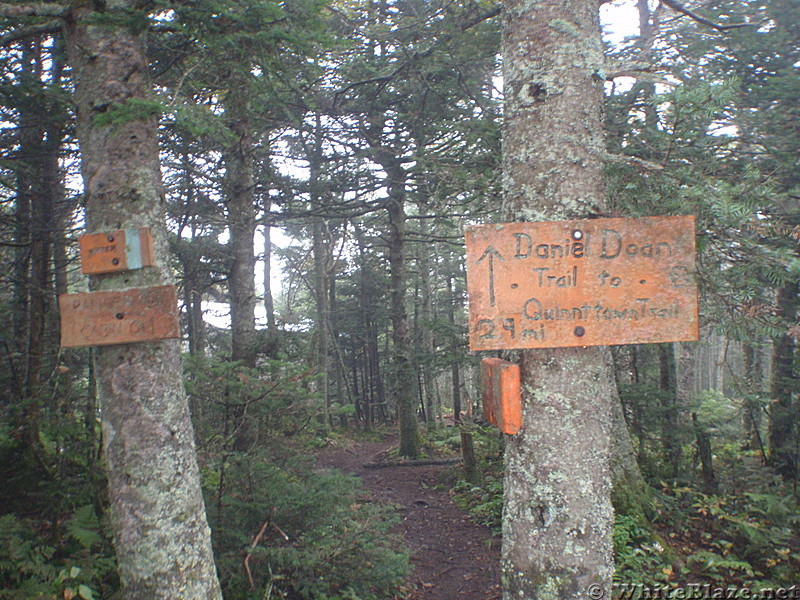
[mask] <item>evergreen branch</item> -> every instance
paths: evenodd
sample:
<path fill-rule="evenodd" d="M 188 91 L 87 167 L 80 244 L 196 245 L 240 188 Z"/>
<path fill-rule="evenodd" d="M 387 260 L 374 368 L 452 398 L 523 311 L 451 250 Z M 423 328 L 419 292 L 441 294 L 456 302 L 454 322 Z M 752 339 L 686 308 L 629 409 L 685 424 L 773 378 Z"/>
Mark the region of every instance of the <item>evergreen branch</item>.
<path fill-rule="evenodd" d="M 638 157 L 626 155 L 615 154 L 604 152 L 602 158 L 610 163 L 626 164 L 638 166 L 638 167 L 653 171 L 662 171 L 665 169 L 663 165 L 642 159 Z"/>
<path fill-rule="evenodd" d="M 661 0 L 662 4 L 694 20 L 711 28 L 724 33 L 728 31 L 728 30 L 757 25 L 753 23 L 743 23 L 724 25 L 714 22 L 694 12 L 676 0 Z"/>
<path fill-rule="evenodd" d="M 5 47 L 15 42 L 44 34 L 54 34 L 60 32 L 62 28 L 62 24 L 61 20 L 53 20 L 42 24 L 31 26 L 14 30 L 4 35 L 0 36 L 0 47 Z"/>

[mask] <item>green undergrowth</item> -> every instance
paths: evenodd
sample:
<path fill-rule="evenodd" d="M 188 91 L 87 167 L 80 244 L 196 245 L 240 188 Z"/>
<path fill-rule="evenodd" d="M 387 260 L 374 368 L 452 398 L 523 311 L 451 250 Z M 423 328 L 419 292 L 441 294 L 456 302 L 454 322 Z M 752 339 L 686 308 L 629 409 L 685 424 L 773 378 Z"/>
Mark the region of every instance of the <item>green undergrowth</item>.
<path fill-rule="evenodd" d="M 745 494 L 737 496 L 709 496 L 689 488 L 661 490 L 654 499 L 659 515 L 654 523 L 643 522 L 638 516 L 616 515 L 613 537 L 616 569 L 615 582 L 619 583 L 677 587 L 692 583 L 746 587 L 753 590 L 795 585 L 800 568 L 800 541 L 796 532 L 800 529 L 800 513 L 795 499 L 774 494 Z M 484 483 L 478 487 L 460 480 L 453 488 L 454 498 L 458 505 L 467 510 L 475 521 L 491 527 L 495 533 L 500 534 L 503 498 L 502 480 L 495 475 L 484 475 Z"/>
<path fill-rule="evenodd" d="M 779 486 L 752 493 L 743 492 L 709 495 L 692 486 L 662 486 L 652 493 L 651 520 L 643 519 L 640 515 L 616 514 L 613 536 L 616 571 L 614 581 L 619 584 L 653 586 L 674 589 L 691 584 L 744 587 L 753 590 L 788 587 L 796 584 L 800 566 L 800 507 L 795 493 Z M 479 486 L 458 478 L 451 486 L 454 501 L 471 515 L 475 521 L 490 527 L 499 536 L 502 522 L 503 490 L 502 464 L 494 450 L 487 454 L 483 446 L 479 445 L 483 450 L 478 458 L 483 481 Z"/>
<path fill-rule="evenodd" d="M 503 478 L 502 465 L 503 437 L 494 427 L 471 424 L 467 424 L 468 430 L 472 435 L 478 470 L 478 484 L 464 480 L 462 472 L 453 470 L 451 473 L 460 475 L 452 486 L 453 500 L 460 507 L 470 513 L 475 521 L 490 528 L 496 536 L 500 536 L 503 499 Z M 452 450 L 459 450 L 461 441 L 459 428 L 451 428 L 452 434 L 449 438 L 443 438 L 443 442 L 451 445 Z"/>
<path fill-rule="evenodd" d="M 19 405 L 0 406 L 0 478 L 3 482 L 0 492 L 0 600 L 83 599 L 111 598 L 118 587 L 115 557 L 105 516 L 106 482 L 98 456 L 99 425 L 87 412 L 85 381 L 62 374 L 60 378 L 59 411 L 42 409 L 34 452 L 9 425 L 18 418 L 14 413 L 25 410 L 31 401 L 25 400 Z"/>
<path fill-rule="evenodd" d="M 0 600 L 25 600 L 63 598 L 89 600 L 96 600 L 111 592 L 116 586 L 116 563 L 106 531 L 92 506 L 87 504 L 77 509 L 62 522 L 45 521 L 41 519 L 21 518 L 13 513 L 0 517 Z"/>
<path fill-rule="evenodd" d="M 266 452 L 254 452 L 245 457 L 231 458 L 224 474 L 228 481 L 221 496 L 220 464 L 205 465 L 203 475 L 217 561 L 226 599 L 251 598 L 256 590 L 258 598 L 284 598 L 316 600 L 376 600 L 390 598 L 399 590 L 408 569 L 407 555 L 401 550 L 402 544 L 389 531 L 397 520 L 389 510 L 367 501 L 356 479 L 338 471 L 316 469 L 311 461 L 300 457 L 290 458 Z"/>
<path fill-rule="evenodd" d="M 756 493 L 746 492 L 709 495 L 690 487 L 674 487 L 664 486 L 657 497 L 660 516 L 655 526 L 679 553 L 683 562 L 678 578 L 739 585 L 754 589 L 779 586 L 788 587 L 797 583 L 797 574 L 800 570 L 800 504 L 794 494 L 781 488 Z"/>
<path fill-rule="evenodd" d="M 255 370 L 232 362 L 208 359 L 187 361 L 186 383 L 192 410 L 204 493 L 218 570 L 226 600 L 383 600 L 402 596 L 409 564 L 403 545 L 390 531 L 398 519 L 391 509 L 369 502 L 357 479 L 334 470 L 317 468 L 311 458 L 319 447 L 351 443 L 350 434 L 331 429 L 315 387 L 315 378 L 291 361 L 272 361 Z M 106 483 L 96 449 L 97 431 L 85 431 L 86 415 L 76 410 L 41 431 L 43 453 L 37 459 L 20 460 L 19 442 L 0 424 L 0 472 L 8 486 L 0 492 L 0 600 L 117 600 L 119 584 L 107 520 Z"/>
<path fill-rule="evenodd" d="M 399 540 L 390 531 L 397 519 L 391 509 L 370 502 L 356 478 L 331 469 L 318 468 L 312 458 L 320 446 L 348 444 L 348 436 L 331 429 L 324 416 L 325 408 L 316 392 L 315 378 L 294 363 L 273 361 L 256 370 L 225 361 L 202 360 L 189 362 L 187 384 L 195 413 L 202 478 L 218 570 L 225 600 L 387 600 L 400 594 L 408 569 L 408 556 Z"/>

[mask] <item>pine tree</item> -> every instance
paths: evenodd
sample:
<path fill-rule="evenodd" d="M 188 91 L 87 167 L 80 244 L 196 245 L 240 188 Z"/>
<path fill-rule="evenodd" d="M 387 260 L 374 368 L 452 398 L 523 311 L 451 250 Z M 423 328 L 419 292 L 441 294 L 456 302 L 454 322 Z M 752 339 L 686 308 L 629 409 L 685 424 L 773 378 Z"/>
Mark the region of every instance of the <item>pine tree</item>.
<path fill-rule="evenodd" d="M 101 404 L 113 531 L 123 595 L 128 598 L 220 598 L 201 492 L 192 430 L 183 383 L 179 341 L 108 346 L 98 350 L 96 369 Z M 95 277 L 91 287 L 96 290 L 111 290 L 171 283 L 156 132 L 158 104 L 150 100 L 151 86 L 143 36 L 149 16 L 140 3 L 118 2 L 106 7 L 92 7 L 77 2 L 66 6 L 53 3 L 25 6 L 0 4 L 0 13 L 13 17 L 56 17 L 45 26 L 63 30 L 72 75 L 85 190 L 86 225 L 88 230 L 100 232 L 145 226 L 152 228 L 158 263 L 156 267 Z"/>
<path fill-rule="evenodd" d="M 615 386 L 608 349 L 600 347 L 521 351 L 523 430 L 507 440 L 505 462 L 505 492 L 502 557 L 504 598 L 556 599 L 582 597 L 594 586 L 607 597 L 611 597 L 613 512 L 610 501 L 611 403 L 615 398 Z M 543 0 L 534 3 L 513 1 L 504 3 L 503 54 L 505 113 L 503 148 L 504 207 L 507 218 L 516 221 L 571 219 L 588 216 L 604 206 L 605 198 L 601 159 L 604 147 L 602 128 L 603 87 L 595 74 L 604 62 L 597 3 L 585 0 Z"/>

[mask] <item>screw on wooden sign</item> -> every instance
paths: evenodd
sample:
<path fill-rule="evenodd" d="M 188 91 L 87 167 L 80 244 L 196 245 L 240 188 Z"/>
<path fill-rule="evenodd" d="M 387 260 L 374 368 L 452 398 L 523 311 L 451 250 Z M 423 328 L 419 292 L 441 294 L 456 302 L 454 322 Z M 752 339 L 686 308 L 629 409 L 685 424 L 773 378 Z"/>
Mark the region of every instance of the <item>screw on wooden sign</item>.
<path fill-rule="evenodd" d="M 520 366 L 498 358 L 484 358 L 481 363 L 482 387 L 482 401 L 484 417 L 506 434 L 513 435 L 519 432 L 522 423 L 521 402 Z"/>
<path fill-rule="evenodd" d="M 695 277 L 695 219 L 691 216 L 628 219 L 597 219 L 535 223 L 513 223 L 472 227 L 466 231 L 470 348 L 474 350 L 536 348 L 648 343 L 698 340 L 698 304 Z"/>
<path fill-rule="evenodd" d="M 149 266 L 154 266 L 154 257 L 153 242 L 150 228 L 144 227 L 137 229 L 127 229 L 104 233 L 87 234 L 80 237 L 79 242 L 81 261 L 81 269 L 84 274 L 91 275 L 138 269 Z"/>
<path fill-rule="evenodd" d="M 179 337 L 179 332 L 176 289 L 174 285 L 147 287 L 116 291 L 104 291 L 59 295 L 59 304 L 61 316 L 61 347 L 87 347 L 155 341 Z"/>

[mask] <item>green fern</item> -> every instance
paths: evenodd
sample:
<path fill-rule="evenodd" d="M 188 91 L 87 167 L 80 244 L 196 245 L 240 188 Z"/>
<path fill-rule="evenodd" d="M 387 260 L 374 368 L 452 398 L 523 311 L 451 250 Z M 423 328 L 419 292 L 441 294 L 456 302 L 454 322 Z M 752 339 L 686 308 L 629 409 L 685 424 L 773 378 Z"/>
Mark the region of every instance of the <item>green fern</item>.
<path fill-rule="evenodd" d="M 752 565 L 748 562 L 740 559 L 734 555 L 722 556 L 706 550 L 702 550 L 693 554 L 687 558 L 687 564 L 696 567 L 709 576 L 728 576 L 731 571 L 743 573 L 751 578 L 755 575 Z"/>
<path fill-rule="evenodd" d="M 66 524 L 66 529 L 69 536 L 80 544 L 83 548 L 88 549 L 97 544 L 102 543 L 103 539 L 99 532 L 100 530 L 100 522 L 92 505 L 85 505 L 76 510 Z"/>

